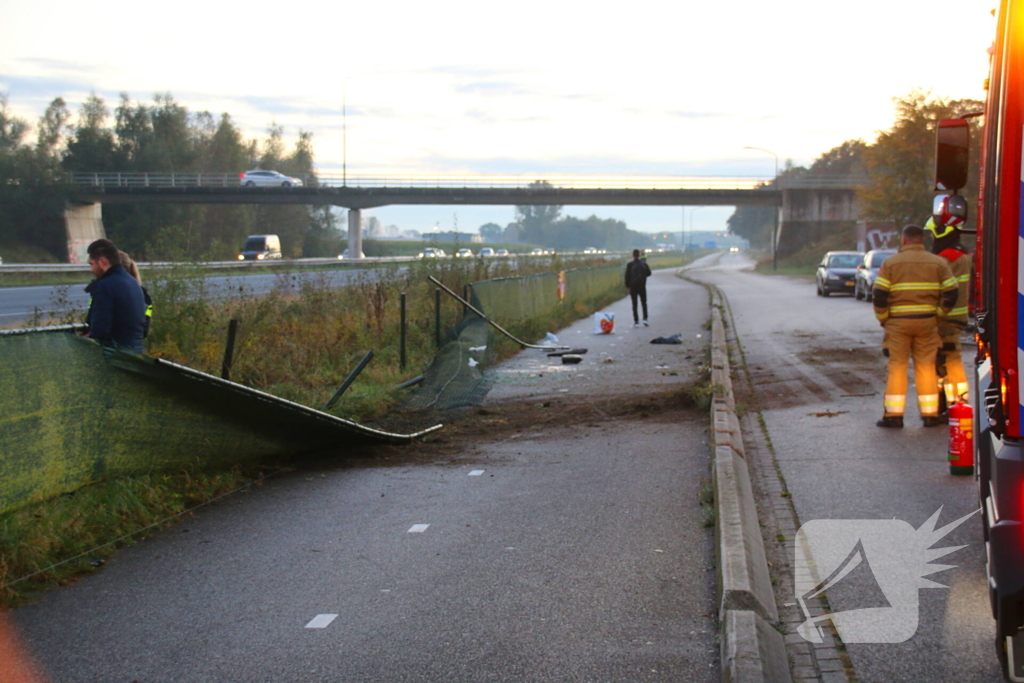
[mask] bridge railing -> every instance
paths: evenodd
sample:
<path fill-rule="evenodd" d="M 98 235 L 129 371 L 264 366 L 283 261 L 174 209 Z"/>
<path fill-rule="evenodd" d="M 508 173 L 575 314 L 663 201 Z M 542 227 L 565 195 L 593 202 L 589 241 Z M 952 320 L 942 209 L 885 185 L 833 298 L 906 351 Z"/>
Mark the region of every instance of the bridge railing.
<path fill-rule="evenodd" d="M 542 185 L 561 189 L 714 190 L 772 190 L 772 178 L 749 176 L 722 177 L 716 176 L 469 176 L 444 175 L 300 175 L 304 187 L 347 188 L 490 188 L 528 189 Z M 119 188 L 151 187 L 156 188 L 181 187 L 237 188 L 241 186 L 240 175 L 231 173 L 74 173 L 71 178 L 75 184 L 86 187 Z M 806 176 L 791 178 L 779 178 L 780 189 L 846 189 L 867 184 L 867 177 L 833 176 Z M 266 188 L 245 188 L 253 192 Z"/>
<path fill-rule="evenodd" d="M 646 190 L 667 189 L 757 189 L 764 186 L 772 180 L 759 177 L 682 176 L 677 177 L 653 176 L 499 176 L 412 175 L 316 175 L 312 176 L 299 176 L 305 187 L 348 188 L 500 188 L 527 189 L 541 185 L 565 189 L 641 189 Z M 72 181 L 82 187 L 123 188 L 209 187 L 214 188 L 241 187 L 241 181 L 238 174 L 220 173 L 73 173 Z M 265 188 L 245 188 L 257 191 Z"/>

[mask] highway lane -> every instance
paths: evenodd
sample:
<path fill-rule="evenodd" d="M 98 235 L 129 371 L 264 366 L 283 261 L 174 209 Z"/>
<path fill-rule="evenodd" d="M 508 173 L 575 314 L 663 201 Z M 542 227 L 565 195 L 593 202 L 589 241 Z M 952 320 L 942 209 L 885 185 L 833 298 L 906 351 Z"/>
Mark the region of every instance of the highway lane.
<path fill-rule="evenodd" d="M 273 478 L 261 488 L 199 511 L 189 520 L 125 551 L 98 573 L 12 613 L 26 640 L 54 681 L 253 681 L 437 682 L 718 681 L 713 531 L 703 526 L 698 494 L 708 475 L 707 412 L 664 407 L 621 414 L 618 405 L 696 379 L 706 342 L 707 298 L 703 289 L 661 271 L 650 281 L 651 328 L 631 328 L 628 298 L 611 306 L 620 324 L 613 335 L 593 336 L 590 318 L 557 333 L 591 349 L 583 363 L 571 367 L 531 349 L 495 369 L 498 379 L 488 415 L 498 424 L 516 404 L 523 413 L 516 427 L 470 443 L 454 441 L 445 456 L 398 464 L 347 461 L 352 452 L 340 446 L 332 465 Z M 682 346 L 650 345 L 651 338 L 679 333 L 687 340 Z"/>
<path fill-rule="evenodd" d="M 49 286 L 0 287 L 0 328 L 22 326 L 36 314 L 45 319 L 52 315 L 59 315 L 73 310 L 83 312 L 88 305 L 89 298 L 84 289 L 91 277 L 88 273 L 82 273 L 82 284 Z M 390 273 L 395 268 L 408 268 L 403 265 L 358 269 L 341 269 L 275 274 L 269 273 L 208 276 L 204 280 L 210 296 L 219 299 L 232 297 L 243 287 L 248 295 L 262 295 L 281 287 L 299 287 L 304 282 L 323 282 L 332 287 L 348 284 L 361 277 L 375 277 L 380 273 Z M 143 273 L 144 283 L 151 274 Z"/>
<path fill-rule="evenodd" d="M 946 460 L 947 428 L 922 428 L 911 388 L 905 430 L 884 430 L 873 425 L 881 415 L 886 366 L 880 351 L 882 333 L 868 304 L 848 296 L 816 297 L 813 282 L 743 272 L 749 264 L 742 255 L 726 255 L 718 267 L 695 272 L 697 277 L 719 286 L 727 297 L 775 456 L 802 525 L 813 520 L 900 519 L 917 528 L 942 507 L 938 527 L 979 508 L 974 478 L 950 476 Z M 855 643 L 846 645 L 860 683 L 887 683 L 893 681 L 1002 681 L 994 651 L 994 628 L 987 595 L 981 522 L 973 517 L 934 546 L 967 546 L 936 562 L 956 566 L 928 577 L 950 587 L 920 589 L 919 629 L 908 641 L 894 644 Z M 838 585 L 827 593 L 834 612 L 876 606 L 878 587 L 865 576 Z M 793 573 L 775 568 L 781 580 L 793 586 Z"/>

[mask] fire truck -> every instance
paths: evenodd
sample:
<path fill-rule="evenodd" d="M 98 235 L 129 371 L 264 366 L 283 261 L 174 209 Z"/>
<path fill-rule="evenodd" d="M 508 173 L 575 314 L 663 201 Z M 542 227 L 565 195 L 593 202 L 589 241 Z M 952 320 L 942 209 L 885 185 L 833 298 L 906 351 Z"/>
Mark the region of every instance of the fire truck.
<path fill-rule="evenodd" d="M 997 34 L 992 50 L 984 118 L 943 120 L 937 129 L 935 217 L 966 219 L 966 203 L 957 192 L 966 185 L 970 125 L 982 125 L 982 139 L 973 302 L 977 318 L 977 349 L 973 403 L 976 408 L 974 424 L 975 463 L 983 517 L 991 607 L 996 623 L 996 648 L 1005 674 L 1010 681 L 1024 681 L 1024 427 L 1024 396 L 1020 373 L 1024 364 L 1024 214 L 1022 208 L 1024 129 L 1024 0 L 1001 0 L 997 16 Z"/>

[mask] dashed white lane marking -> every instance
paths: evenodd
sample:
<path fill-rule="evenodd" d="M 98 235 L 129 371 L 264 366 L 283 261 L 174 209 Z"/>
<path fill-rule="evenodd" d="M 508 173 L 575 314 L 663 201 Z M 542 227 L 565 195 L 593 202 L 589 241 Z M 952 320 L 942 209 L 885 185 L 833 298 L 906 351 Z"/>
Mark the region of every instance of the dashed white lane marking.
<path fill-rule="evenodd" d="M 484 470 L 474 470 L 470 472 L 468 476 L 481 476 L 484 472 Z"/>
<path fill-rule="evenodd" d="M 320 629 L 325 628 L 337 618 L 339 614 L 319 614 L 306 625 L 305 628 L 310 629 Z"/>
<path fill-rule="evenodd" d="M 414 524 L 408 531 L 408 533 L 421 533 L 425 531 L 430 525 L 428 524 Z"/>

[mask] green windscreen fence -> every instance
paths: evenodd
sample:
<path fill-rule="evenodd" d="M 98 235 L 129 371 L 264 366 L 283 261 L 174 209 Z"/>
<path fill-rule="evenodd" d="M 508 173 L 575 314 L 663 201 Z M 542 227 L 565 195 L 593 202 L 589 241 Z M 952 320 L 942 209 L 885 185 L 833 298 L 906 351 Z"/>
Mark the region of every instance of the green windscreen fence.
<path fill-rule="evenodd" d="M 506 329 L 513 329 L 520 323 L 548 316 L 558 308 L 569 308 L 584 316 L 596 309 L 594 304 L 612 292 L 620 292 L 625 296 L 624 278 L 625 264 L 476 282 L 469 289 L 469 303 Z M 485 370 L 493 355 L 488 352 L 498 332 L 472 311 L 467 310 L 461 323 L 448 336 L 425 375 L 424 381 L 406 400 L 402 407 L 412 410 L 447 411 L 481 405 L 491 386 Z M 681 255 L 650 256 L 648 262 L 653 269 L 682 265 Z M 530 344 L 537 340 L 523 339 Z"/>
<path fill-rule="evenodd" d="M 420 434 L 395 434 L 368 427 L 162 360 L 104 348 L 63 328 L 41 331 L 0 332 L 0 476 L 0 514 L 30 502 L 41 501 L 98 480 L 148 471 L 177 469 L 185 466 L 220 467 L 270 456 L 331 447 L 343 453 L 345 446 L 361 441 L 404 442 Z"/>

